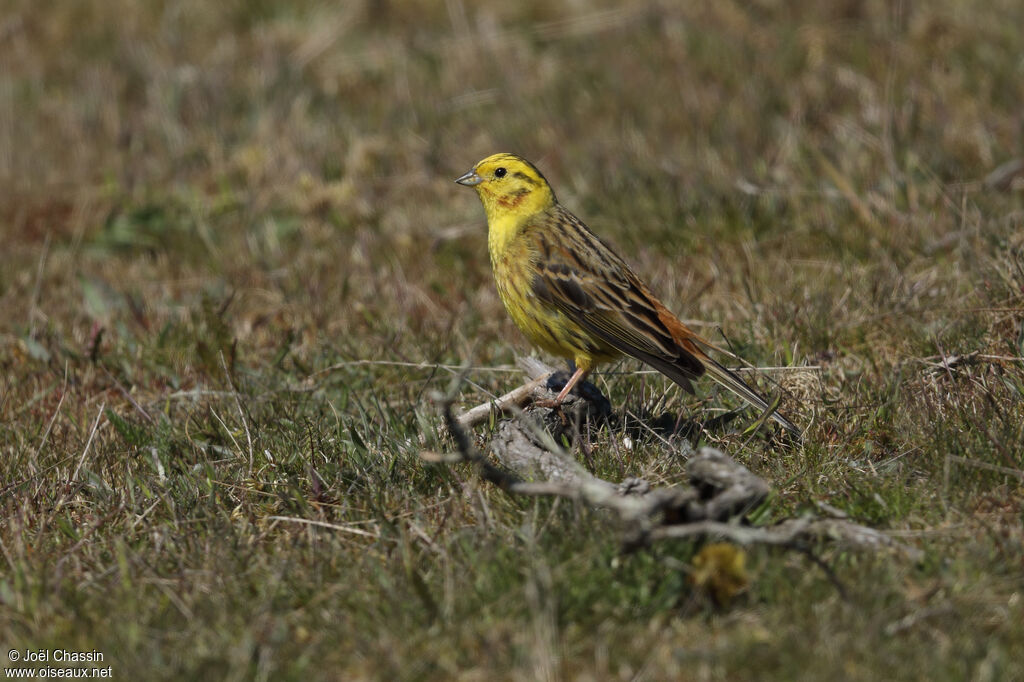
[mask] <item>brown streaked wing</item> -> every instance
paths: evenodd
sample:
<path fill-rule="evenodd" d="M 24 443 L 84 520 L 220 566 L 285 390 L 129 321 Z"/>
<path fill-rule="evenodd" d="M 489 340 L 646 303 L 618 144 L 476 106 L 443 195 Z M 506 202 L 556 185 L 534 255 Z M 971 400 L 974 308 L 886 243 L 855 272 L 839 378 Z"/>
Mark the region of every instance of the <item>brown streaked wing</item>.
<path fill-rule="evenodd" d="M 676 340 L 662 318 L 667 311 L 652 295 L 626 264 L 577 218 L 557 204 L 541 219 L 528 226 L 527 236 L 535 241 L 539 259 L 531 289 L 539 299 L 556 307 L 564 314 L 589 332 L 618 350 L 650 364 L 690 390 L 688 379 L 698 378 L 706 370 L 700 360 Z"/>

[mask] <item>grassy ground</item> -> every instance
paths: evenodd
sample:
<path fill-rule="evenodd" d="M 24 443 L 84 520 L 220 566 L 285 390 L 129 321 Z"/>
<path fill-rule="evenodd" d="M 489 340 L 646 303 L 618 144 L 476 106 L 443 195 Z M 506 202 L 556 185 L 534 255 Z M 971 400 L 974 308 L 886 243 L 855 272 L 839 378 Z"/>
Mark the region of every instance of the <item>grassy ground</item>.
<path fill-rule="evenodd" d="M 0 24 L 0 642 L 13 649 L 101 650 L 116 679 L 1024 679 L 1024 178 L 984 181 L 995 168 L 1024 154 L 1024 6 L 1015 0 L 911 2 L 612 3 L 253 2 L 8 0 Z M 449 388 L 455 366 L 472 367 L 458 397 L 468 407 L 521 382 L 512 360 L 529 349 L 504 313 L 490 280 L 481 207 L 453 178 L 494 151 L 519 151 L 543 168 L 563 201 L 613 242 L 676 311 L 759 366 L 811 367 L 770 374 L 790 391 L 789 414 L 808 429 L 805 445 L 794 449 L 720 430 L 702 435 L 769 480 L 777 492 L 766 521 L 830 505 L 923 549 L 924 561 L 821 550 L 846 595 L 807 557 L 752 549 L 748 592 L 721 606 L 691 586 L 685 573 L 697 547 L 681 541 L 623 557 L 607 515 L 548 501 L 512 500 L 476 480 L 471 469 L 424 464 L 419 451 L 449 449 L 428 393 Z M 683 442 L 656 438 L 642 427 L 677 414 L 705 419 L 736 403 L 709 387 L 696 400 L 625 362 L 596 377 L 634 438 L 607 426 L 590 434 L 592 467 L 610 479 L 636 474 L 658 483 L 681 481 Z M 935 357 L 970 354 L 970 360 L 943 370 Z"/>

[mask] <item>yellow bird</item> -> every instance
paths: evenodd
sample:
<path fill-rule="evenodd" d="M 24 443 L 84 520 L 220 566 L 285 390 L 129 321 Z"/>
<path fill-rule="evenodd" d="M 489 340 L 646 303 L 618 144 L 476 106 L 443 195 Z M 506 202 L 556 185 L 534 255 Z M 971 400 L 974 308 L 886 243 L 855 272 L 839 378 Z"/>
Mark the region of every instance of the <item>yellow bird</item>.
<path fill-rule="evenodd" d="M 649 288 L 614 251 L 597 237 L 581 220 L 559 204 L 548 182 L 534 165 L 514 154 L 500 153 L 485 158 L 455 182 L 475 189 L 484 206 L 488 223 L 488 248 L 499 295 L 515 323 L 535 345 L 575 363 L 575 370 L 553 403 L 558 406 L 577 384 L 598 364 L 626 354 L 650 365 L 693 394 L 692 381 L 706 374 L 756 408 L 767 411 L 768 403 L 734 373 L 711 358 L 701 349 L 718 349 L 689 329 L 653 295 Z M 798 437 L 801 430 L 775 411 L 772 418 Z"/>

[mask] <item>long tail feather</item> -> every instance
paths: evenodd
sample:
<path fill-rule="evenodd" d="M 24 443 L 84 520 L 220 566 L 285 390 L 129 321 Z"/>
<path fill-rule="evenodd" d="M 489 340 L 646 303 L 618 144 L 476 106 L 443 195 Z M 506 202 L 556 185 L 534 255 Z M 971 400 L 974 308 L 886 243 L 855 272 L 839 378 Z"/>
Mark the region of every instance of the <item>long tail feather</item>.
<path fill-rule="evenodd" d="M 733 372 L 705 355 L 701 359 L 709 376 L 717 382 L 756 408 L 763 411 L 768 410 L 770 406 L 764 399 Z M 788 431 L 799 438 L 803 434 L 794 424 L 776 411 L 772 411 L 771 417 Z"/>

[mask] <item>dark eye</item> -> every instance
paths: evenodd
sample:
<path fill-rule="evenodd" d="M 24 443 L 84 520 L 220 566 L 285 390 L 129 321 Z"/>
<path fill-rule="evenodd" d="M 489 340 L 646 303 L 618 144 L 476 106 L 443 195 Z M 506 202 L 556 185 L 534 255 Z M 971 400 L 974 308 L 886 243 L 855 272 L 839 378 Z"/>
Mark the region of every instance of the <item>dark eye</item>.
<path fill-rule="evenodd" d="M 498 167 L 494 172 L 494 176 L 498 178 L 502 178 L 503 177 L 507 174 L 507 170 L 503 167 Z"/>

